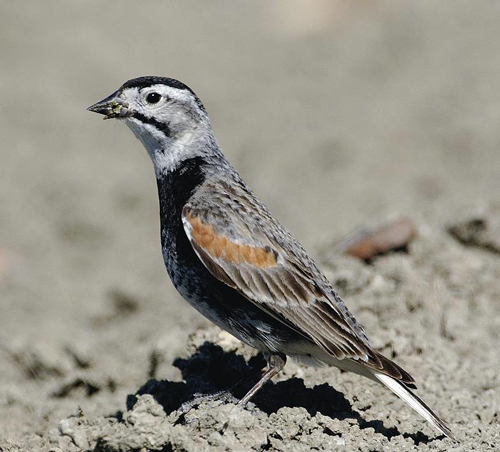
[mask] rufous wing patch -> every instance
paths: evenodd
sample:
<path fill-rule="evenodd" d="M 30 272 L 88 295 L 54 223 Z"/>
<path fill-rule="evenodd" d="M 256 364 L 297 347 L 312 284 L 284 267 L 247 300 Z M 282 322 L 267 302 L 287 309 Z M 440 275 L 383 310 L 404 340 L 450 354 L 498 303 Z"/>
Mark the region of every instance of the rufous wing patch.
<path fill-rule="evenodd" d="M 217 233 L 214 228 L 210 225 L 203 223 L 199 217 L 191 216 L 188 213 L 185 217 L 191 228 L 191 232 L 192 240 L 207 253 L 213 258 L 226 260 L 224 261 L 237 264 L 246 263 L 259 268 L 268 268 L 277 265 L 275 253 L 268 247 L 253 247 L 248 245 L 238 244 L 234 242 L 226 236 Z"/>

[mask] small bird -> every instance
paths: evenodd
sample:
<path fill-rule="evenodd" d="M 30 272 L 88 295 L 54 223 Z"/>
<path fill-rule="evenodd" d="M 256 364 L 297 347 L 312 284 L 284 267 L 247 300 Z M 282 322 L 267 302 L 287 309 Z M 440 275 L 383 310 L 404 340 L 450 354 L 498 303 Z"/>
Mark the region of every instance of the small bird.
<path fill-rule="evenodd" d="M 373 349 L 364 331 L 319 268 L 292 234 L 280 224 L 246 184 L 223 154 L 216 141 L 206 109 L 193 90 L 178 80 L 163 77 L 147 76 L 129 80 L 109 96 L 87 109 L 104 115 L 104 119 L 115 118 L 123 121 L 144 145 L 154 165 L 159 195 L 162 252 L 167 271 L 175 288 L 202 315 L 246 344 L 262 352 L 269 367 L 260 380 L 239 402 L 244 407 L 260 388 L 283 368 L 288 356 L 306 364 L 326 363 L 361 375 L 385 385 L 446 436 L 452 438 L 450 427 L 410 390 L 416 388 L 414 380 L 405 370 Z"/>

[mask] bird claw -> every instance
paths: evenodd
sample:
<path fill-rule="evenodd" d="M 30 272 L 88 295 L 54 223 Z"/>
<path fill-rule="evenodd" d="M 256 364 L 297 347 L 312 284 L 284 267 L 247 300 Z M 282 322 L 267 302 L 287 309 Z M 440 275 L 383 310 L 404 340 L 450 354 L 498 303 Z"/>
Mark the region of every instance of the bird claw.
<path fill-rule="evenodd" d="M 221 402 L 221 404 L 231 403 L 238 404 L 239 400 L 235 397 L 228 391 L 221 391 L 211 394 L 207 394 L 195 393 L 192 399 L 183 403 L 176 411 L 176 416 L 178 420 L 182 418 L 192 410 L 200 405 L 204 402 L 211 402 L 216 401 Z M 186 423 L 191 423 L 197 420 L 199 418 L 194 416 L 187 420 L 186 419 Z"/>

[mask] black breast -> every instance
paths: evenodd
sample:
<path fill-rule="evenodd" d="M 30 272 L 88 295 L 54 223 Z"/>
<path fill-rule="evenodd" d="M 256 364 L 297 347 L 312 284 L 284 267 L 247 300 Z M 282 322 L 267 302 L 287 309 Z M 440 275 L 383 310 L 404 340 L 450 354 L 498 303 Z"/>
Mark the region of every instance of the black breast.
<path fill-rule="evenodd" d="M 204 168 L 207 164 L 205 160 L 201 157 L 196 157 L 183 162 L 174 170 L 161 175 L 157 180 L 159 196 L 160 213 L 162 241 L 163 245 L 172 246 L 177 239 L 184 237 L 184 241 L 188 242 L 187 238 L 184 232 L 182 222 L 182 209 L 198 186 L 199 186 L 205 181 Z"/>

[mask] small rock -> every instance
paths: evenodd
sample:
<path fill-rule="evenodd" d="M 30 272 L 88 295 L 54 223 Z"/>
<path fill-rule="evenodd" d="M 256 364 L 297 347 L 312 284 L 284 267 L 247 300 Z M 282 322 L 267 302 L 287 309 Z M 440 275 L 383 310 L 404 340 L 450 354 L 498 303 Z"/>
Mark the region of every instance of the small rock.
<path fill-rule="evenodd" d="M 370 230 L 366 230 L 359 232 L 345 240 L 337 246 L 337 251 L 341 253 L 355 257 L 367 261 L 379 255 L 385 254 L 392 251 L 405 250 L 410 242 L 417 234 L 415 225 L 409 218 L 402 218 L 376 229 Z"/>
<path fill-rule="evenodd" d="M 492 216 L 492 218 L 487 219 L 480 217 L 471 218 L 461 221 L 449 226 L 448 231 L 457 241 L 466 246 L 477 247 L 496 254 L 500 254 L 500 221 L 496 218 Z"/>

